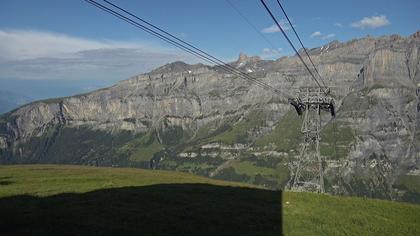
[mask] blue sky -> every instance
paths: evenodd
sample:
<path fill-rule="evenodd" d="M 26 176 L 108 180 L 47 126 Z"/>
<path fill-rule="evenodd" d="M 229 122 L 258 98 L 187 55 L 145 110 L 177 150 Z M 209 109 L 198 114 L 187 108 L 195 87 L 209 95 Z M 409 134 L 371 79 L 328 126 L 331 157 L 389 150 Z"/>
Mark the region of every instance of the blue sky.
<path fill-rule="evenodd" d="M 97 80 L 101 79 L 114 82 L 174 60 L 184 60 L 197 63 L 197 60 L 122 21 L 93 7 L 82 0 L 14 0 L 12 1 L 0 1 L 0 79 L 18 79 Z M 210 53 L 225 60 L 235 60 L 240 52 L 269 59 L 275 59 L 283 55 L 291 55 L 291 49 L 279 32 L 273 32 L 272 21 L 262 7 L 259 0 L 230 0 L 275 47 L 274 49 L 251 28 L 225 0 L 142 0 L 122 0 L 114 2 L 138 15 L 196 45 Z M 368 35 L 378 36 L 397 33 L 406 36 L 420 30 L 419 0 L 345 0 L 320 0 L 316 1 L 300 0 L 283 0 L 283 4 L 306 47 L 317 47 L 334 40 L 344 41 Z M 266 0 L 280 20 L 283 17 L 274 0 Z M 290 27 L 284 23 L 285 29 Z"/>

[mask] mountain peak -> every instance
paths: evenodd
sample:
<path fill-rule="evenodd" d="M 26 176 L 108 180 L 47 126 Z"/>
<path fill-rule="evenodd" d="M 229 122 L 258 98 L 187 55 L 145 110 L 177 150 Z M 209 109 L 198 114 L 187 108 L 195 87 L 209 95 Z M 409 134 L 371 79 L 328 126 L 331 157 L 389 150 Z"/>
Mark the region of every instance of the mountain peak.
<path fill-rule="evenodd" d="M 245 54 L 241 52 L 239 55 L 239 56 L 236 62 L 239 64 L 246 64 L 246 63 L 259 61 L 262 59 L 258 56 L 248 56 Z"/>
<path fill-rule="evenodd" d="M 241 63 L 239 62 L 245 62 L 248 58 L 248 56 L 244 53 L 241 52 L 239 55 L 237 62 Z"/>
<path fill-rule="evenodd" d="M 176 62 L 169 63 L 160 67 L 159 67 L 149 73 L 152 74 L 171 73 L 172 73 L 191 71 L 192 71 L 199 68 L 205 67 L 207 66 L 201 63 L 190 65 L 192 64 L 188 64 L 182 61 L 174 61 Z"/>
<path fill-rule="evenodd" d="M 420 30 L 416 32 L 409 36 L 412 38 L 420 38 Z"/>

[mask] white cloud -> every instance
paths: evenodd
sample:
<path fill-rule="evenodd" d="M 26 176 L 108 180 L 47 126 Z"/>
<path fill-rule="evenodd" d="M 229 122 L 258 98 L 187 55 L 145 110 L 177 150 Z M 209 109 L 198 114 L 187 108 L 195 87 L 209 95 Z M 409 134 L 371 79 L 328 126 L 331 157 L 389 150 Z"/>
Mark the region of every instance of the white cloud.
<path fill-rule="evenodd" d="M 317 32 L 313 32 L 310 36 L 311 38 L 318 37 L 322 35 L 320 31 L 315 31 Z"/>
<path fill-rule="evenodd" d="M 324 40 L 331 38 L 336 36 L 335 35 L 334 33 L 331 33 L 327 35 L 322 34 L 320 31 L 316 31 L 314 32 L 309 36 L 312 38 L 322 38 L 320 39 Z"/>
<path fill-rule="evenodd" d="M 142 42 L 119 42 L 107 40 L 100 41 L 69 36 L 62 34 L 48 32 L 32 31 L 16 30 L 6 31 L 0 30 L 0 58 L 5 59 L 30 59 L 42 57 L 67 57 L 74 53 L 87 50 L 120 48 L 129 48 L 144 49 L 149 48 L 152 46 Z M 153 50 L 163 50 L 156 47 Z"/>
<path fill-rule="evenodd" d="M 280 30 L 277 25 L 272 25 L 272 26 L 265 28 L 261 31 L 264 33 L 271 33 L 280 32 Z"/>
<path fill-rule="evenodd" d="M 274 24 L 266 28 L 262 29 L 262 32 L 265 33 L 273 33 L 280 32 L 280 30 L 276 24 Z M 286 31 L 290 29 L 290 24 L 285 20 L 283 19 L 279 21 L 279 23 L 282 28 L 282 29 Z M 295 26 L 294 23 L 293 26 Z"/>
<path fill-rule="evenodd" d="M 323 40 L 329 39 L 330 38 L 335 37 L 335 34 L 332 33 L 321 37 Z"/>
<path fill-rule="evenodd" d="M 48 32 L 13 30 L 6 31 L 0 30 L 0 78 L 45 79 L 74 79 L 99 78 L 120 80 L 139 73 L 143 73 L 169 62 L 177 60 L 183 60 L 189 62 L 197 62 L 196 59 L 181 51 L 169 48 L 154 45 L 144 42 L 121 42 L 106 40 L 93 40 Z"/>
<path fill-rule="evenodd" d="M 344 26 L 340 23 L 334 23 L 334 26 L 341 28 Z"/>
<path fill-rule="evenodd" d="M 178 37 L 181 38 L 186 38 L 187 36 L 187 34 L 183 32 L 182 32 L 178 34 Z"/>
<path fill-rule="evenodd" d="M 365 17 L 362 19 L 358 21 L 351 23 L 351 27 L 363 29 L 368 28 L 372 28 L 372 29 L 385 26 L 391 24 L 385 15 L 379 15 L 381 16 L 377 16 Z"/>
<path fill-rule="evenodd" d="M 262 51 L 261 58 L 264 59 L 275 59 L 279 58 L 282 54 L 281 53 L 283 49 L 281 48 L 275 49 L 267 48 L 263 48 Z"/>

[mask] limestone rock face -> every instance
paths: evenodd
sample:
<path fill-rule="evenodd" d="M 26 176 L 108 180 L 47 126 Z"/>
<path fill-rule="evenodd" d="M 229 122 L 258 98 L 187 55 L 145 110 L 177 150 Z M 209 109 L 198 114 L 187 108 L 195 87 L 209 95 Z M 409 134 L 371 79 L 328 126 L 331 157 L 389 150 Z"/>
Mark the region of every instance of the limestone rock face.
<path fill-rule="evenodd" d="M 249 57 L 242 54 L 231 65 L 280 90 L 283 95 L 275 94 L 216 66 L 209 66 L 201 64 L 191 65 L 181 62 L 175 62 L 120 82 L 112 87 L 76 96 L 40 101 L 25 105 L 0 117 L 0 163 L 51 162 L 85 164 L 128 165 L 137 152 L 126 150 L 148 144 L 145 152 L 150 152 L 150 147 L 156 148 L 149 158 L 139 158 L 151 162 L 150 167 L 157 167 L 156 163 L 164 163 L 172 157 L 207 161 L 213 160 L 214 169 L 197 173 L 215 177 L 247 152 L 255 156 L 272 156 L 283 162 L 288 158 L 296 155 L 296 147 L 281 148 L 279 143 L 264 143 L 264 147 L 257 147 L 258 140 L 276 131 L 277 127 L 292 108 L 286 99 L 295 96 L 297 87 L 315 85 L 297 57 L 283 57 L 273 61 L 262 60 L 258 57 Z M 377 38 L 369 37 L 357 39 L 342 43 L 337 41 L 308 50 L 326 84 L 332 88 L 338 108 L 336 121 L 340 128 L 349 130 L 349 138 L 340 147 L 344 151 L 340 160 L 328 157 L 327 175 L 332 187 L 330 192 L 395 198 L 393 186 L 401 176 L 411 173 L 418 173 L 420 168 L 420 68 L 420 37 L 418 32 L 408 37 L 394 35 Z M 144 137 L 135 145 L 128 139 L 118 145 L 119 149 L 108 158 L 101 158 L 83 135 L 77 136 L 86 152 L 73 154 L 72 158 L 54 159 L 59 143 L 64 141 L 68 129 L 101 132 L 112 135 L 125 132 Z M 95 144 L 105 152 L 116 145 L 117 141 L 101 146 L 105 139 Z M 256 115 L 264 115 L 263 122 L 252 123 L 251 111 L 257 111 Z M 237 134 L 242 129 L 246 129 L 240 137 L 233 140 L 225 141 L 232 133 Z M 330 118 L 325 115 L 323 124 L 327 133 Z M 158 141 L 144 141 L 145 134 L 152 135 Z M 116 161 L 121 154 L 128 155 L 124 162 Z M 353 191 L 355 185 L 364 187 L 362 192 Z M 169 131 L 174 138 L 170 140 L 166 137 Z M 193 145 L 198 150 L 189 150 Z M 184 131 L 184 136 L 176 136 Z M 325 141 L 326 146 L 333 144 Z M 224 133 L 228 135 L 218 139 Z M 271 153 L 283 153 L 278 156 Z"/>

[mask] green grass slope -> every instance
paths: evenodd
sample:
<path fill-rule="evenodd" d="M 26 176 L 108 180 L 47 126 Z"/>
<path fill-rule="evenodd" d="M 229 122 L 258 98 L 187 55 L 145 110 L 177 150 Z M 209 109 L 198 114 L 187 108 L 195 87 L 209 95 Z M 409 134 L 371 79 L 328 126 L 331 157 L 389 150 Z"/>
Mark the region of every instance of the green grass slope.
<path fill-rule="evenodd" d="M 215 180 L 183 173 L 125 168 L 103 168 L 57 165 L 24 165 L 20 166 L 0 166 L 0 235 L 104 235 L 273 235 L 302 235 L 420 235 L 420 206 L 404 203 L 368 199 L 301 193 L 271 191 L 244 184 Z"/>
<path fill-rule="evenodd" d="M 11 235 L 234 235 L 238 233 L 244 235 L 281 235 L 281 209 L 280 192 L 254 188 L 249 185 L 215 180 L 184 173 L 123 168 L 103 168 L 57 165 L 25 165 L 21 166 L 0 166 L 0 234 Z"/>
<path fill-rule="evenodd" d="M 158 184 L 171 184 L 194 183 L 211 184 L 223 186 L 231 185 L 245 187 L 253 187 L 251 185 L 215 180 L 186 173 L 169 171 L 139 169 L 131 168 L 115 168 L 66 165 L 0 165 L 0 197 L 14 196 L 19 195 L 30 195 L 40 197 L 63 193 L 84 193 L 99 189 L 138 186 L 144 186 Z"/>
<path fill-rule="evenodd" d="M 402 235 L 420 235 L 420 205 L 382 200 L 357 198 L 353 197 L 343 197 L 323 195 L 312 193 L 303 193 L 287 192 L 283 194 L 283 202 L 282 207 L 284 224 L 283 229 L 286 235 Z"/>

